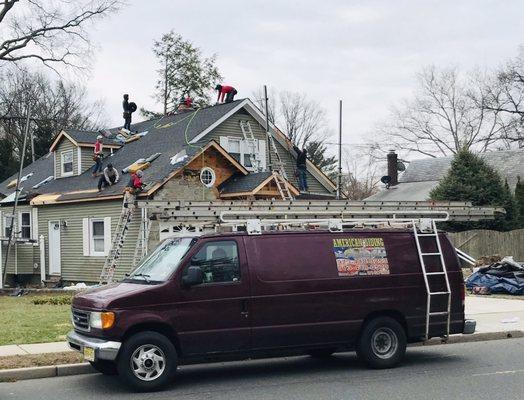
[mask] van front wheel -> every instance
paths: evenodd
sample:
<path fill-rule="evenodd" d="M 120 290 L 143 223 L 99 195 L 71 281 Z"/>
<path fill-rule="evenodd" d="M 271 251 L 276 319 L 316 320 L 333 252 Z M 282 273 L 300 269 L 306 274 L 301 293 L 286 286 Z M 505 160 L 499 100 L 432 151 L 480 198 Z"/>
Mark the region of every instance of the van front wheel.
<path fill-rule="evenodd" d="M 126 384 L 139 391 L 152 391 L 160 389 L 169 383 L 173 378 L 177 368 L 177 355 L 175 347 L 169 339 L 163 335 L 156 332 L 147 331 L 138 333 L 132 336 L 124 342 L 120 353 L 118 357 L 118 372 L 120 377 Z"/>
<path fill-rule="evenodd" d="M 357 356 L 369 366 L 376 369 L 389 368 L 396 366 L 401 362 L 405 354 L 406 348 L 406 334 L 400 323 L 394 319 L 389 317 L 378 317 L 366 323 L 360 336 L 357 346 Z"/>

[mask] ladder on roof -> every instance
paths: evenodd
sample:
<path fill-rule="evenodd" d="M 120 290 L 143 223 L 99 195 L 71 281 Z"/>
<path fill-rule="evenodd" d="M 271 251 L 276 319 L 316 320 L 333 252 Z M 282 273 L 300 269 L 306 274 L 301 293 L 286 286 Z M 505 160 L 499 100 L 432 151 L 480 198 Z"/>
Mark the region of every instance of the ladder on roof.
<path fill-rule="evenodd" d="M 257 141 L 255 138 L 249 121 L 240 120 L 239 124 L 246 144 L 249 152 L 249 155 L 252 168 L 257 172 L 260 170 L 260 157 L 257 153 Z"/>
<path fill-rule="evenodd" d="M 130 203 L 134 202 L 134 195 L 131 202 L 124 196 L 121 213 L 114 234 L 109 252 L 105 260 L 99 280 L 99 284 L 110 284 L 113 280 L 115 270 L 122 255 L 122 251 L 129 228 L 133 216 L 134 206 L 129 207 Z"/>
<path fill-rule="evenodd" d="M 276 160 L 270 164 L 270 167 L 278 189 L 281 196 L 283 200 L 294 200 L 286 181 L 287 177 L 284 164 L 280 156 L 272 134 L 269 132 L 267 132 L 272 152 L 276 155 Z"/>
<path fill-rule="evenodd" d="M 435 220 L 422 220 L 418 229 L 417 224 L 413 224 L 413 231 L 414 235 L 425 284 L 427 296 L 425 323 L 425 340 L 429 339 L 431 325 L 432 326 L 445 324 L 445 333 L 443 338 L 447 340 L 449 338 L 451 305 L 451 292 L 448 273 Z M 437 265 L 429 263 L 429 260 L 434 260 L 438 260 Z"/>

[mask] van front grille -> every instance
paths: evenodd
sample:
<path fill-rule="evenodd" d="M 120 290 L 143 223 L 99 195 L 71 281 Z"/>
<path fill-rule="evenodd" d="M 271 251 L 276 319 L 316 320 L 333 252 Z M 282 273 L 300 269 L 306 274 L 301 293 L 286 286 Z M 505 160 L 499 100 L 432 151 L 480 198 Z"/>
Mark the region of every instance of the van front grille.
<path fill-rule="evenodd" d="M 90 313 L 87 311 L 80 310 L 76 309 L 72 309 L 72 322 L 75 329 L 88 332 L 90 329 L 89 318 L 90 320 Z"/>

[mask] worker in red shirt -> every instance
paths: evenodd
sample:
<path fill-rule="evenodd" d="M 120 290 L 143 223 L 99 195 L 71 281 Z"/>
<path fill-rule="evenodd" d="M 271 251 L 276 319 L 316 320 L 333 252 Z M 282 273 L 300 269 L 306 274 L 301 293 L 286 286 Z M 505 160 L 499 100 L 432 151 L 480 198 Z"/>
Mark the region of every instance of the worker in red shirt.
<path fill-rule="evenodd" d="M 218 92 L 217 103 L 219 103 L 224 102 L 224 98 L 225 96 L 225 103 L 230 103 L 234 101 L 234 97 L 237 93 L 237 91 L 234 87 L 230 86 L 228 86 L 216 85 L 215 90 L 219 91 Z"/>
<path fill-rule="evenodd" d="M 93 177 L 96 177 L 102 170 L 103 145 L 102 142 L 103 137 L 102 135 L 98 135 L 96 140 L 94 146 L 93 160 L 95 163 L 93 167 L 92 172 Z"/>

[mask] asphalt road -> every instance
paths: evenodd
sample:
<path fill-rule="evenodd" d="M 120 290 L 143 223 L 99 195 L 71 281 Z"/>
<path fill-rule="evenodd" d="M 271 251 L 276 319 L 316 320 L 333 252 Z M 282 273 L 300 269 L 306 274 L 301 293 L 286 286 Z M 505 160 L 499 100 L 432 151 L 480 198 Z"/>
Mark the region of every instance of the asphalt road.
<path fill-rule="evenodd" d="M 163 392 L 140 394 L 131 393 L 114 378 L 97 374 L 23 381 L 11 383 L 0 383 L 0 400 L 71 400 L 164 399 L 224 399 L 228 400 L 267 399 L 275 400 L 374 399 L 415 399 L 419 400 L 450 399 L 522 399 L 524 391 L 524 339 L 504 340 L 410 348 L 403 366 L 390 370 L 369 370 L 359 363 L 353 353 L 338 354 L 330 359 L 321 361 L 306 357 L 297 357 L 181 367 L 175 382 Z"/>

